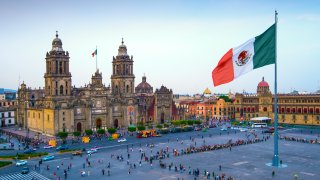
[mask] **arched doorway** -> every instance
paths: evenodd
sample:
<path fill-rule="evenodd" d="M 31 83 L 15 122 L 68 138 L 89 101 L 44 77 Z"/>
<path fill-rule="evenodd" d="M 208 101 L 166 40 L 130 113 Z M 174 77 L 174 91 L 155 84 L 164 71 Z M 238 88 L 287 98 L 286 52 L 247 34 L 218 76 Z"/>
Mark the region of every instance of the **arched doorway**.
<path fill-rule="evenodd" d="M 78 132 L 82 132 L 82 126 L 80 122 L 78 122 L 77 125 L 77 130 Z"/>
<path fill-rule="evenodd" d="M 162 125 L 164 122 L 164 112 L 161 113 L 161 119 L 160 117 L 161 123 Z"/>
<path fill-rule="evenodd" d="M 118 128 L 118 119 L 115 119 L 114 122 L 114 128 Z"/>
<path fill-rule="evenodd" d="M 96 127 L 97 129 L 101 129 L 102 125 L 102 123 L 101 119 L 97 119 L 96 122 Z"/>

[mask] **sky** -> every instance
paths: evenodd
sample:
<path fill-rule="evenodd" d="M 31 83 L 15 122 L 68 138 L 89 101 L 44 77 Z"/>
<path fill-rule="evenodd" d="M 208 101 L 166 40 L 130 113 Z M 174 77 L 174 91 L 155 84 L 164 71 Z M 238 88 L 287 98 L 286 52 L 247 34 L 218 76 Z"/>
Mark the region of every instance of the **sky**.
<path fill-rule="evenodd" d="M 139 84 L 145 74 L 150 85 L 155 89 L 163 85 L 173 90 L 173 94 L 189 94 L 202 93 L 207 86 L 213 93 L 244 92 L 254 93 L 263 76 L 269 84 L 271 91 L 274 92 L 274 65 L 263 67 L 250 72 L 236 79 L 230 83 L 216 87 L 213 86 L 211 74 L 221 57 L 231 48 L 235 47 L 260 34 L 274 23 L 274 10 L 278 11 L 277 51 L 278 59 L 278 92 L 287 93 L 294 90 L 314 92 L 320 89 L 320 78 L 318 74 L 320 65 L 319 53 L 320 47 L 320 1 L 282 0 L 255 0 L 225 0 L 198 1 L 180 0 L 130 0 L 113 1 L 57 0 L 53 1 L 45 0 L 0 0 L 0 50 L 0 69 L 1 74 L 0 87 L 4 88 L 17 89 L 19 84 L 24 81 L 29 87 L 34 88 L 44 87 L 45 59 L 46 52 L 51 50 L 51 44 L 57 30 L 62 41 L 64 50 L 69 52 L 70 58 L 70 69 L 72 76 L 72 84 L 79 87 L 89 83 L 96 68 L 95 62 L 91 55 L 97 45 L 98 55 L 98 68 L 102 72 L 104 85 L 109 86 L 112 69 L 112 57 L 117 55 L 119 46 L 123 37 L 128 50 L 128 54 L 133 56 L 134 63 L 135 87 Z"/>

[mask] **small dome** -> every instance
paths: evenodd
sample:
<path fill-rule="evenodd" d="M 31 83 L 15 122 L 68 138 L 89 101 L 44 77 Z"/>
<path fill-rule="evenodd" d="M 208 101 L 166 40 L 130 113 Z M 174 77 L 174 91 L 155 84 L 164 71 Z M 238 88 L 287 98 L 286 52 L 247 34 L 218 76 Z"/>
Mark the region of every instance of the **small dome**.
<path fill-rule="evenodd" d="M 203 93 L 204 94 L 211 94 L 211 91 L 207 88 L 206 88 Z"/>
<path fill-rule="evenodd" d="M 128 56 L 127 52 L 127 48 L 125 44 L 124 46 L 124 42 L 122 37 L 122 41 L 120 46 L 119 47 L 118 52 L 118 56 Z"/>
<path fill-rule="evenodd" d="M 142 78 L 142 82 L 139 84 L 138 85 L 135 89 L 136 93 L 151 93 L 153 92 L 153 88 L 150 84 L 146 82 L 146 76 L 143 76 Z"/>
<path fill-rule="evenodd" d="M 60 38 L 58 38 L 58 31 L 56 31 L 56 37 L 52 42 L 52 50 L 55 51 L 63 51 L 62 46 L 62 42 Z"/>
<path fill-rule="evenodd" d="M 269 87 L 269 85 L 265 80 L 264 82 L 264 77 L 263 77 L 261 82 L 259 82 L 258 87 Z"/>

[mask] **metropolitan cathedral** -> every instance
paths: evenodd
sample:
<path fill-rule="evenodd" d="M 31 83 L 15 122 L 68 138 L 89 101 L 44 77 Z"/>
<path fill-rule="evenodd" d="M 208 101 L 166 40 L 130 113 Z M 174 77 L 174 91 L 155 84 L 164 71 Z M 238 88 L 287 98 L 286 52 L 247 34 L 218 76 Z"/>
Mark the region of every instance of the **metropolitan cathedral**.
<path fill-rule="evenodd" d="M 62 42 L 57 33 L 52 43 L 52 49 L 46 53 L 45 61 L 46 65 L 44 76 L 45 85 L 44 89 L 30 89 L 23 81 L 18 90 L 18 98 L 17 121 L 18 125 L 32 131 L 52 136 L 61 131 L 70 132 L 78 131 L 83 132 L 87 129 L 97 130 L 98 129 L 105 129 L 110 127 L 119 128 L 137 124 L 137 122 L 155 124 L 164 123 L 177 118 L 177 111 L 174 103 L 172 90 L 162 86 L 154 91 L 152 86 L 146 80 L 145 76 L 142 77 L 142 82 L 135 88 L 135 76 L 133 72 L 133 56 L 127 55 L 127 48 L 122 39 L 121 44 L 118 49 L 118 55 L 112 58 L 112 65 L 111 86 L 106 87 L 103 82 L 102 77 L 102 73 L 98 70 L 91 76 L 91 82 L 83 87 L 78 88 L 72 85 L 72 76 L 69 70 L 69 52 L 62 49 Z"/>

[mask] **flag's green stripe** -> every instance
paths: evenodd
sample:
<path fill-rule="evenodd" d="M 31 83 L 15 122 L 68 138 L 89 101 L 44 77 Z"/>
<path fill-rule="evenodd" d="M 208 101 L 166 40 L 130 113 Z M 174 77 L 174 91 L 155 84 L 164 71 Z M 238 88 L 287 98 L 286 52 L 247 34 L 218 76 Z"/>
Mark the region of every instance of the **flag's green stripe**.
<path fill-rule="evenodd" d="M 263 33 L 255 38 L 254 47 L 254 54 L 253 61 L 254 69 L 262 67 L 270 64 L 274 64 L 275 62 L 275 24 L 270 27 Z"/>

